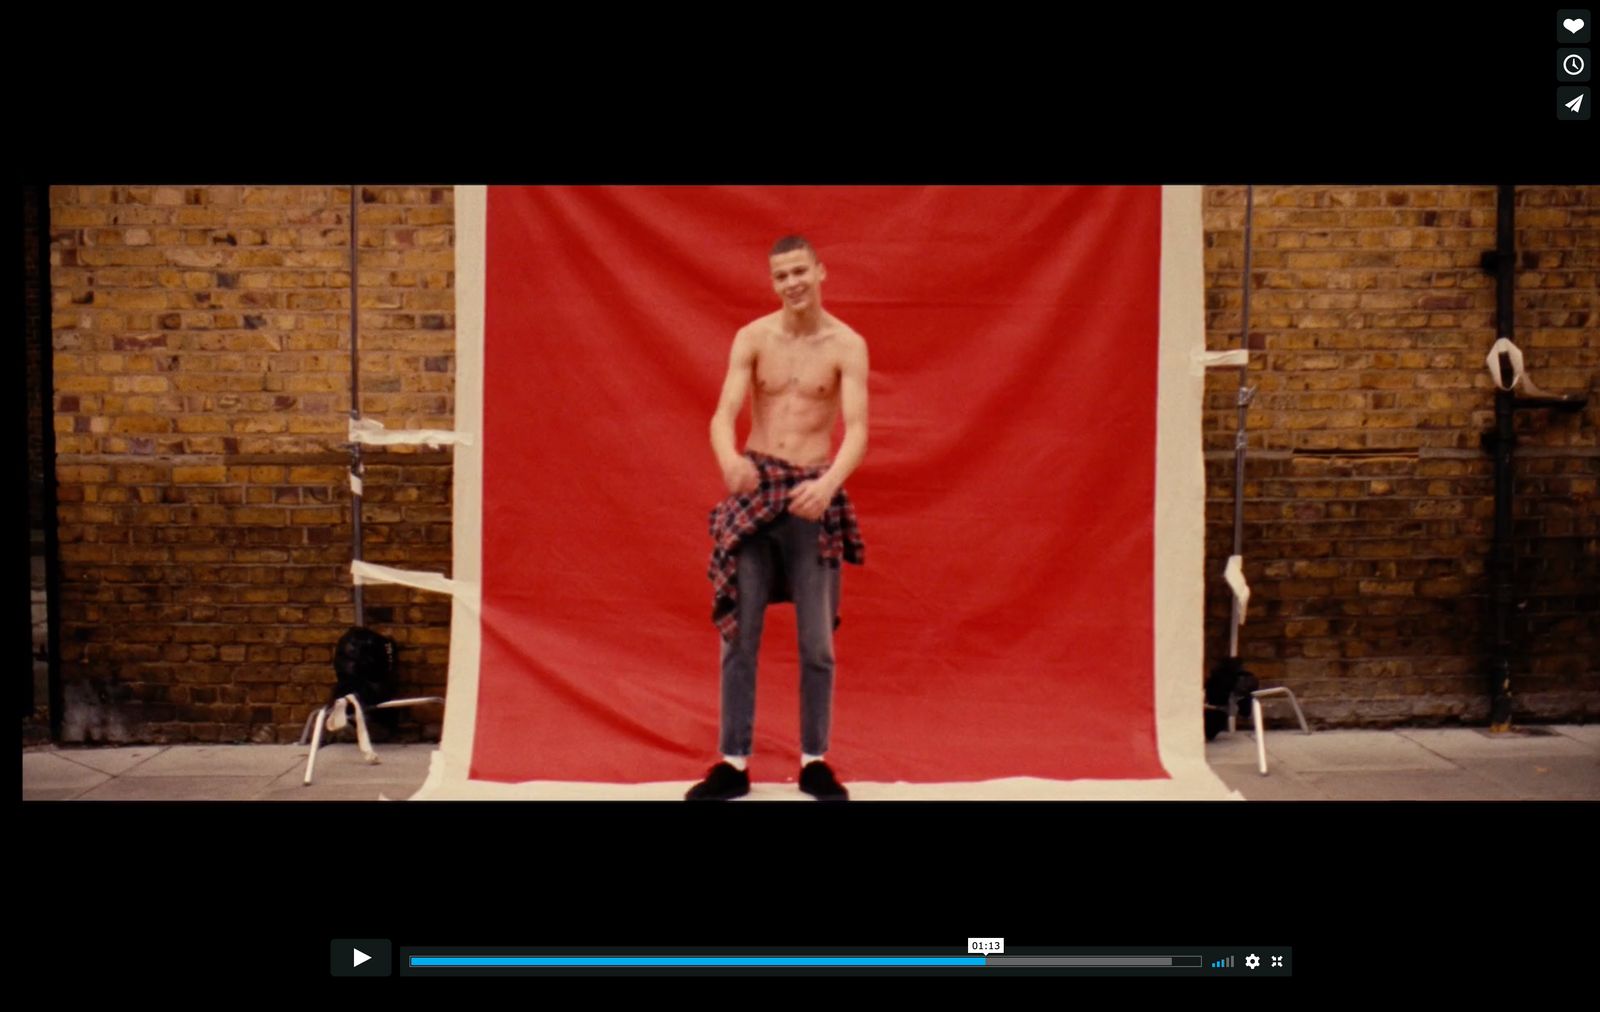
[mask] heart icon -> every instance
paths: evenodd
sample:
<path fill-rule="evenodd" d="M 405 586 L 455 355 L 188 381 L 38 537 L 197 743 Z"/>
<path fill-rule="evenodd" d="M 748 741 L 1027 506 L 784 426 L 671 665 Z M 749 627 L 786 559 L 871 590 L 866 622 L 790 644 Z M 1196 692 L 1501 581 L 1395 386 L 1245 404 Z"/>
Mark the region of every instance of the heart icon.
<path fill-rule="evenodd" d="M 1562 25 L 1570 32 L 1574 34 L 1578 33 L 1584 26 L 1585 22 L 1581 19 L 1565 19 Z"/>

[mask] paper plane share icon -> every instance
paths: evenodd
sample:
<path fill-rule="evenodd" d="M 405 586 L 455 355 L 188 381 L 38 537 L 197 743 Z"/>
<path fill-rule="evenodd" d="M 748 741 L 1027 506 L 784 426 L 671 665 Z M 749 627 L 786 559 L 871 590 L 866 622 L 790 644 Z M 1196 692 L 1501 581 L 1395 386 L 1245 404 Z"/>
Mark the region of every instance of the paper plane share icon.
<path fill-rule="evenodd" d="M 1564 104 L 1575 113 L 1580 111 L 1584 96 L 1581 94 Z"/>

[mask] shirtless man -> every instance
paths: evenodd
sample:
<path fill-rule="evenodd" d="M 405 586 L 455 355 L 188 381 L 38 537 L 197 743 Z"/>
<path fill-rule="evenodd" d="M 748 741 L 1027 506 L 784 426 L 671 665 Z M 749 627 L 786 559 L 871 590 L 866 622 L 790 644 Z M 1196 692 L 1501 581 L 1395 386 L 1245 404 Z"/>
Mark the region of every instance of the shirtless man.
<path fill-rule="evenodd" d="M 853 509 L 841 486 L 860 463 L 866 450 L 868 353 L 865 339 L 822 308 L 821 285 L 827 273 L 807 240 L 791 235 L 774 244 L 769 259 L 772 284 L 783 308 L 741 328 L 734 339 L 728 371 L 710 428 L 710 441 L 730 496 L 712 510 L 714 618 L 722 635 L 720 748 L 723 757 L 687 795 L 687 800 L 727 800 L 749 793 L 747 762 L 752 748 L 757 657 L 766 603 L 791 600 L 795 603 L 801 667 L 801 789 L 822 800 L 847 800 L 848 794 L 824 760 L 830 727 L 834 663 L 832 636 L 838 617 L 840 560 L 860 564 L 864 552 Z M 752 426 L 743 455 L 736 448 L 735 421 L 748 395 L 752 395 Z M 845 431 L 838 453 L 829 464 L 832 430 L 842 413 Z"/>

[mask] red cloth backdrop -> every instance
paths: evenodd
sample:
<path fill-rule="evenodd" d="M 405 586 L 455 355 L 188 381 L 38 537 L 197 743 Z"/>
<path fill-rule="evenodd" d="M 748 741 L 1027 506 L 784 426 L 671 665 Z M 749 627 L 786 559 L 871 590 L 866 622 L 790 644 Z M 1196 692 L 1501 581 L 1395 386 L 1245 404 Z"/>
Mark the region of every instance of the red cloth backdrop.
<path fill-rule="evenodd" d="M 844 569 L 831 760 L 846 781 L 965 782 L 1003 777 L 1158 778 L 1153 675 L 1153 544 L 1161 196 L 1158 187 L 491 188 L 487 208 L 485 329 L 482 654 L 473 779 L 632 782 L 697 779 L 717 753 L 719 667 L 708 579 L 707 511 L 724 493 L 707 434 L 735 329 L 775 308 L 765 253 L 776 237 L 798 231 L 810 237 L 827 269 L 824 306 L 867 338 L 871 356 L 869 453 L 846 486 L 861 513 L 867 565 Z M 768 616 L 759 679 L 754 778 L 779 781 L 797 774 L 799 705 L 793 606 L 779 605 Z"/>

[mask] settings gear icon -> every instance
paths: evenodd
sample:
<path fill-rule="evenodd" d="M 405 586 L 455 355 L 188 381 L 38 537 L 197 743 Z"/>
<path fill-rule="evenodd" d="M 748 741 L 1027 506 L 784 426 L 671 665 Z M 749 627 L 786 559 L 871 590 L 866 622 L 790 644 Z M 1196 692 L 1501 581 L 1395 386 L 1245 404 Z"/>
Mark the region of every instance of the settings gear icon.
<path fill-rule="evenodd" d="M 1253 970 L 1259 967 L 1261 961 L 1258 955 L 1251 953 L 1245 958 L 1245 963 L 1248 968 Z"/>

